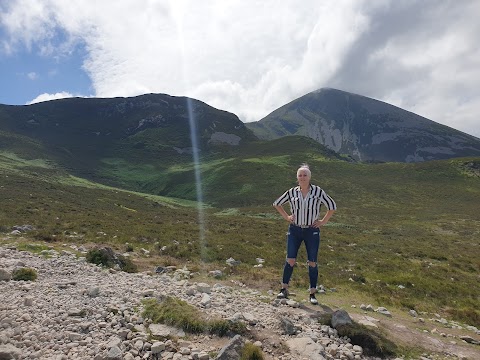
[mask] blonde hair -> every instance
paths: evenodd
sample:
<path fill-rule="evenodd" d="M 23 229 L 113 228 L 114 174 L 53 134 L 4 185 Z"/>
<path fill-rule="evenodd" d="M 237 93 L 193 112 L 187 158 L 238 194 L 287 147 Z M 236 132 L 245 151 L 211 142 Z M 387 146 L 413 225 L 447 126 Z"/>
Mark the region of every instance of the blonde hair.
<path fill-rule="evenodd" d="M 309 165 L 306 163 L 304 163 L 298 168 L 297 173 L 297 178 L 300 171 L 305 171 L 310 179 L 311 177 L 311 172 L 309 168 Z"/>

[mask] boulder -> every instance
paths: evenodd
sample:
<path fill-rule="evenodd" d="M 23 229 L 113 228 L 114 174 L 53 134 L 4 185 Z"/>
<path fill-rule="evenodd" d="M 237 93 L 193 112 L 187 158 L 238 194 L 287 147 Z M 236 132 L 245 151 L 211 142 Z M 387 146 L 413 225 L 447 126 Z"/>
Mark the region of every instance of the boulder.
<path fill-rule="evenodd" d="M 349 315 L 345 310 L 341 309 L 336 311 L 332 314 L 332 318 L 331 323 L 332 327 L 336 329 L 338 327 L 344 325 L 350 325 L 352 324 L 352 320 Z"/>
<path fill-rule="evenodd" d="M 239 335 L 235 335 L 232 339 L 228 344 L 223 347 L 218 355 L 217 354 L 216 360 L 239 360 L 245 343 L 244 339 Z"/>

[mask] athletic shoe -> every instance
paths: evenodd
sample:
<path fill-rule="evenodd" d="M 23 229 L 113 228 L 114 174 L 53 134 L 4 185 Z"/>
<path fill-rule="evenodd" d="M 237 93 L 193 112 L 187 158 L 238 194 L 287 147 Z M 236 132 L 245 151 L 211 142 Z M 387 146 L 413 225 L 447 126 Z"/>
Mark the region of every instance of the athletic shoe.
<path fill-rule="evenodd" d="M 318 304 L 318 300 L 316 299 L 315 294 L 310 294 L 310 303 L 316 305 Z"/>
<path fill-rule="evenodd" d="M 288 290 L 286 288 L 282 288 L 278 294 L 277 297 L 279 299 L 287 299 L 288 297 Z"/>

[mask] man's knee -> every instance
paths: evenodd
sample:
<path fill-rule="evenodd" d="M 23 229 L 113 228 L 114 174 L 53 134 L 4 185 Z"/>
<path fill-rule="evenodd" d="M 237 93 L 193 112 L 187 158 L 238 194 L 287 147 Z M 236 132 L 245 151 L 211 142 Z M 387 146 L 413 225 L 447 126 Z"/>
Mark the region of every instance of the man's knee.
<path fill-rule="evenodd" d="M 310 267 L 315 268 L 317 265 L 317 263 L 315 262 L 309 261 L 308 264 Z"/>
<path fill-rule="evenodd" d="M 288 264 L 292 267 L 294 267 L 295 263 L 296 263 L 296 259 L 294 258 L 287 258 L 286 260 Z"/>

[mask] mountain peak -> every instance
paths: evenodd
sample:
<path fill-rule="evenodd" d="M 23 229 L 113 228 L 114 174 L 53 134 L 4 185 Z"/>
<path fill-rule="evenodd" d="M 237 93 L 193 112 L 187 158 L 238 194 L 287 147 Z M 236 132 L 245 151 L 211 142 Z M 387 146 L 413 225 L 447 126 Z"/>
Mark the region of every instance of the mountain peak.
<path fill-rule="evenodd" d="M 338 153 L 347 154 L 360 161 L 380 161 L 415 162 L 466 156 L 480 156 L 480 139 L 443 125 L 390 104 L 364 96 L 330 88 L 322 88 L 311 92 L 279 108 L 256 123 L 246 124 L 261 139 L 273 139 L 290 135 L 300 135 L 310 137 Z"/>

